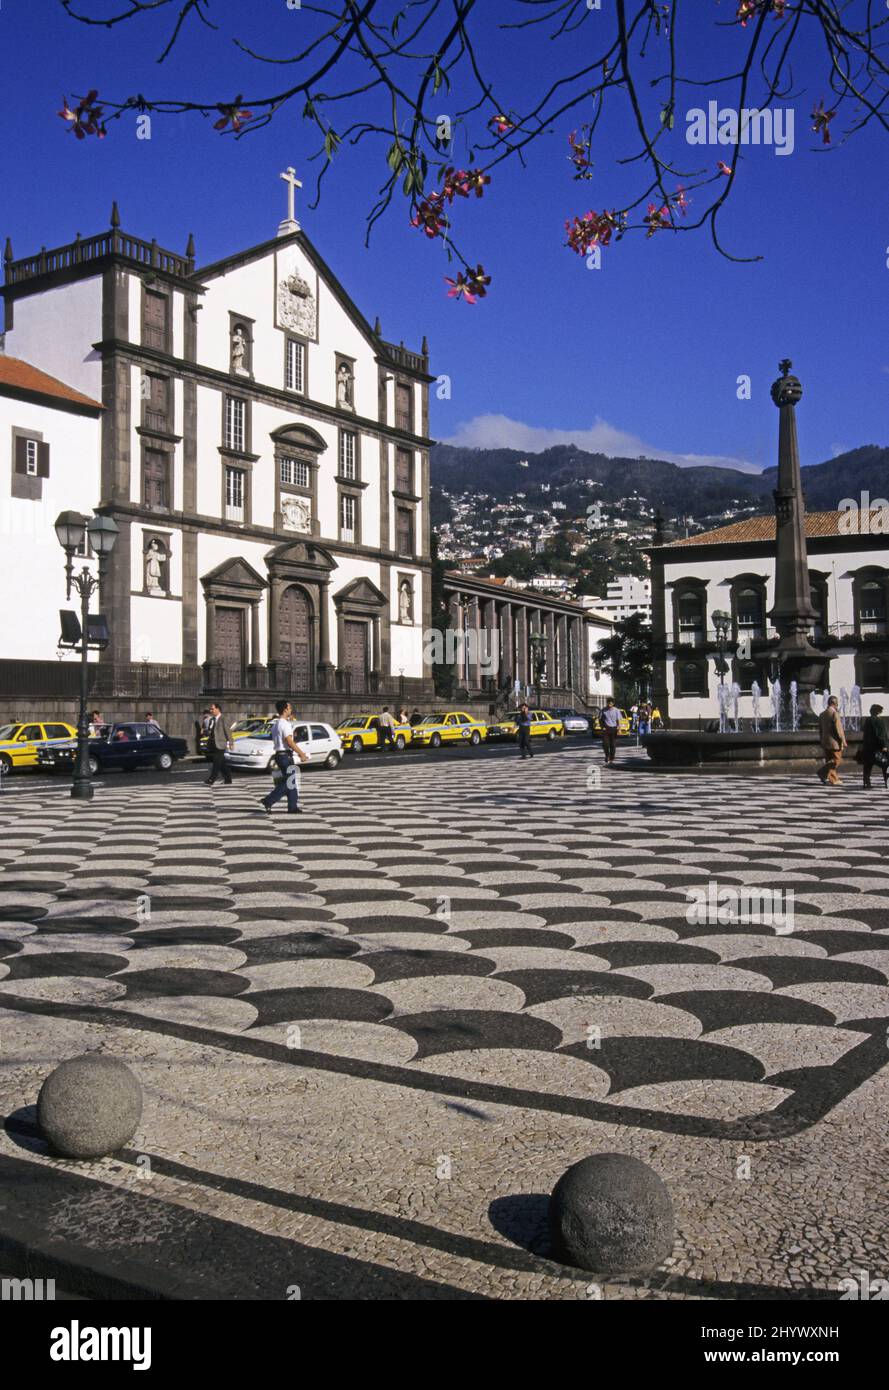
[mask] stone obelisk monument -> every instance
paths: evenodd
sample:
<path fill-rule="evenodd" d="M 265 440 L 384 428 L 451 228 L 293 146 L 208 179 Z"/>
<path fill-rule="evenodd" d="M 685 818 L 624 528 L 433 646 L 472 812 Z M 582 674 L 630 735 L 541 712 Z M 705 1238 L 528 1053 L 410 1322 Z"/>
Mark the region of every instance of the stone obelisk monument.
<path fill-rule="evenodd" d="M 779 635 L 777 642 L 767 653 L 780 666 L 780 676 L 785 692 L 790 681 L 796 680 L 801 700 L 813 690 L 823 688 L 826 664 L 825 655 L 810 644 L 809 635 L 818 615 L 812 604 L 805 532 L 805 508 L 802 490 L 795 410 L 802 395 L 802 387 L 797 377 L 790 374 L 792 363 L 785 358 L 779 365 L 782 375 L 771 387 L 771 396 L 779 410 L 779 456 L 777 486 L 774 492 L 776 523 L 775 600 L 769 616 Z"/>

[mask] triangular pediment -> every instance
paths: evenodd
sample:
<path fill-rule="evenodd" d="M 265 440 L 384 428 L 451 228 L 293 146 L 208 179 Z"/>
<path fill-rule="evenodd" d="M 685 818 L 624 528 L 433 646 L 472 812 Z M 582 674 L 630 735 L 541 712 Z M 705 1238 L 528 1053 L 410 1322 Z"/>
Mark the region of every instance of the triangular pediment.
<path fill-rule="evenodd" d="M 236 556 L 225 561 L 200 579 L 204 587 L 221 586 L 250 589 L 265 588 L 267 583 L 243 557 Z"/>
<path fill-rule="evenodd" d="M 377 586 L 367 577 L 361 577 L 352 581 L 334 595 L 334 602 L 338 604 L 347 603 L 371 605 L 375 607 L 386 605 L 386 597 Z"/>

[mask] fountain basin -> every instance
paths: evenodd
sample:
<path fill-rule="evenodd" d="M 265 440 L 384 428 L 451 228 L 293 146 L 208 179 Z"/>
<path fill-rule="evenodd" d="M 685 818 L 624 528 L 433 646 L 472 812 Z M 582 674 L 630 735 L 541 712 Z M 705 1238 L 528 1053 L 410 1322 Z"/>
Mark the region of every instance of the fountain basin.
<path fill-rule="evenodd" d="M 654 768 L 721 771 L 728 768 L 746 773 L 765 772 L 790 772 L 811 776 L 823 761 L 816 728 L 804 728 L 794 732 L 753 731 L 709 733 L 692 730 L 668 730 L 644 735 L 641 740 Z M 861 733 L 850 732 L 847 736 L 849 746 L 843 761 L 846 776 L 859 775 L 859 766 L 855 762 L 855 754 L 861 740 Z"/>

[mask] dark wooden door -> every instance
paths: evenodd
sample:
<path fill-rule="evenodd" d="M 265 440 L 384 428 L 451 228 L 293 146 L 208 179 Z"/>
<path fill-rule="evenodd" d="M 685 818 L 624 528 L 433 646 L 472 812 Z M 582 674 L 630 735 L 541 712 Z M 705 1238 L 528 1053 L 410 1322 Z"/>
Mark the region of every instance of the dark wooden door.
<path fill-rule="evenodd" d="M 155 451 L 145 451 L 143 466 L 143 484 L 144 502 L 146 506 L 167 508 L 169 504 L 168 495 L 168 473 L 166 455 Z"/>
<path fill-rule="evenodd" d="M 352 692 L 362 692 L 366 690 L 369 667 L 368 656 L 368 623 L 361 621 L 345 621 L 345 668 L 349 675 L 349 687 Z"/>
<path fill-rule="evenodd" d="M 244 685 L 245 617 L 244 610 L 236 608 L 217 607 L 215 611 L 215 651 L 216 659 L 222 666 L 223 687 L 238 688 Z"/>
<path fill-rule="evenodd" d="M 290 586 L 282 594 L 279 611 L 279 659 L 291 667 L 290 685 L 293 690 L 304 691 L 311 688 L 311 629 L 309 605 L 306 595 L 297 586 Z"/>

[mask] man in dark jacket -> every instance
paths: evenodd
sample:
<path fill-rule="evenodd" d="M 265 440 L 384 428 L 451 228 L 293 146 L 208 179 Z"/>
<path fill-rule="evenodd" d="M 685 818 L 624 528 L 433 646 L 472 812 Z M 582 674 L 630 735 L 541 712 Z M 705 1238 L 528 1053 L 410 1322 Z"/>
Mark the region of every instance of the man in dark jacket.
<path fill-rule="evenodd" d="M 889 771 L 886 766 L 889 759 L 889 732 L 886 721 L 880 717 L 884 711 L 882 706 L 875 704 L 870 707 L 869 716 L 862 725 L 862 736 L 861 756 L 863 772 L 863 788 L 871 788 L 871 775 L 874 765 L 879 765 L 882 771 L 885 785 L 889 786 Z"/>
<path fill-rule="evenodd" d="M 531 746 L 531 718 L 528 705 L 523 702 L 516 716 L 517 734 L 517 741 L 521 759 L 533 757 Z"/>
<path fill-rule="evenodd" d="M 225 751 L 233 747 L 233 743 L 227 722 L 220 706 L 214 702 L 210 708 L 212 722 L 209 732 L 209 749 L 212 759 L 212 770 L 206 785 L 214 785 L 221 775 L 225 785 L 232 785 L 231 771 L 225 760 Z"/>
<path fill-rule="evenodd" d="M 819 717 L 819 739 L 824 757 L 824 764 L 818 771 L 819 778 L 827 785 L 838 785 L 841 781 L 838 772 L 847 744 L 843 725 L 839 712 L 839 702 L 836 696 L 830 696 L 824 710 Z"/>

